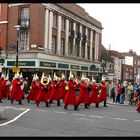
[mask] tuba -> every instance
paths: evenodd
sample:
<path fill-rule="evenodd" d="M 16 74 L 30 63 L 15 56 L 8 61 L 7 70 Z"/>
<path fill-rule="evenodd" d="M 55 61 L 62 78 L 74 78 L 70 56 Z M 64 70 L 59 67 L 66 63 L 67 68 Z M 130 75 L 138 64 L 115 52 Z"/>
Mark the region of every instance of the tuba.
<path fill-rule="evenodd" d="M 41 83 L 42 85 L 47 86 L 49 82 L 49 77 L 48 79 L 45 75 L 44 77 L 44 73 L 42 74 Z"/>

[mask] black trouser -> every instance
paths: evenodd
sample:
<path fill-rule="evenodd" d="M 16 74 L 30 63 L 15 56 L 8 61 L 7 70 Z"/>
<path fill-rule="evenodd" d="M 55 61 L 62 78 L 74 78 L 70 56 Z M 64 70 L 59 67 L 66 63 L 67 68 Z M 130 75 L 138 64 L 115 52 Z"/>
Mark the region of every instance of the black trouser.
<path fill-rule="evenodd" d="M 105 100 L 104 103 L 104 107 L 107 107 L 106 102 Z"/>
<path fill-rule="evenodd" d="M 120 94 L 117 94 L 116 100 L 116 104 L 118 102 L 120 102 Z"/>

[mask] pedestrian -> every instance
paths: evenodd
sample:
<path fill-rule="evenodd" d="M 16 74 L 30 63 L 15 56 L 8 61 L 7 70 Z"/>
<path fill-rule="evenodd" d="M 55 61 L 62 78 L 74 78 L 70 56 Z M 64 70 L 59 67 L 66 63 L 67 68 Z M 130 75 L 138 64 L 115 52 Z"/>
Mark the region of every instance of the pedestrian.
<path fill-rule="evenodd" d="M 120 96 L 120 100 L 119 104 L 124 104 L 125 98 L 126 87 L 125 83 L 121 89 Z"/>
<path fill-rule="evenodd" d="M 111 90 L 111 97 L 113 100 L 113 104 L 115 101 L 115 96 L 116 92 L 114 84 Z"/>
<path fill-rule="evenodd" d="M 68 87 L 69 87 L 64 99 L 64 109 L 67 109 L 68 105 L 73 105 L 74 106 L 74 110 L 78 110 L 78 106 L 76 94 L 75 90 L 78 88 L 78 82 L 77 84 L 72 73 L 71 72 L 70 70 L 70 74 L 68 83 Z"/>
<path fill-rule="evenodd" d="M 116 91 L 117 91 L 116 102 L 117 103 L 121 102 L 120 101 L 120 97 L 121 89 L 122 88 L 120 82 L 119 84 Z"/>

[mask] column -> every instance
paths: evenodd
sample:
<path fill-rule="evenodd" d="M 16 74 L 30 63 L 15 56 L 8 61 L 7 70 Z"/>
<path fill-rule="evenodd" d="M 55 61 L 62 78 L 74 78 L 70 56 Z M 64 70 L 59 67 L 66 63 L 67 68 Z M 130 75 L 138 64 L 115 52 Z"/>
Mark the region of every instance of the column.
<path fill-rule="evenodd" d="M 48 44 L 48 27 L 49 23 L 48 25 L 49 17 L 49 10 L 47 8 L 45 11 L 45 25 L 44 38 L 44 49 L 47 50 Z"/>
<path fill-rule="evenodd" d="M 87 40 L 85 43 L 85 58 L 87 61 Z M 87 27 L 85 31 L 86 39 L 87 37 Z"/>
<path fill-rule="evenodd" d="M 50 11 L 49 18 L 49 35 L 48 40 L 49 38 L 48 45 L 48 52 L 51 53 L 52 53 L 52 32 L 53 18 L 53 13 L 54 12 Z"/>
<path fill-rule="evenodd" d="M 90 60 L 92 60 L 92 49 L 93 45 L 92 47 L 93 41 L 93 31 L 91 29 L 90 36 Z"/>
<path fill-rule="evenodd" d="M 82 52 L 81 47 L 82 43 L 82 39 L 80 39 L 79 48 L 80 53 L 79 51 L 79 56 L 81 59 L 81 50 Z M 81 38 L 82 36 L 82 26 L 80 24 L 80 28 Z"/>
<path fill-rule="evenodd" d="M 96 60 L 98 60 L 99 47 L 99 33 L 97 33 L 97 37 L 96 50 Z"/>
<path fill-rule="evenodd" d="M 66 23 L 65 34 L 65 55 L 69 56 L 68 55 L 68 47 L 69 33 L 69 21 L 70 20 L 66 19 Z"/>
<path fill-rule="evenodd" d="M 57 54 L 61 54 L 61 49 L 60 51 L 61 47 L 61 15 L 58 15 L 58 19 L 57 24 L 58 22 L 57 35 Z"/>
<path fill-rule="evenodd" d="M 95 34 L 95 45 L 94 58 L 96 61 L 97 57 L 97 31 Z"/>
<path fill-rule="evenodd" d="M 74 21 L 73 26 L 74 33 L 73 44 L 73 56 L 75 56 L 75 43 L 76 39 L 75 41 L 76 28 L 76 23 Z"/>

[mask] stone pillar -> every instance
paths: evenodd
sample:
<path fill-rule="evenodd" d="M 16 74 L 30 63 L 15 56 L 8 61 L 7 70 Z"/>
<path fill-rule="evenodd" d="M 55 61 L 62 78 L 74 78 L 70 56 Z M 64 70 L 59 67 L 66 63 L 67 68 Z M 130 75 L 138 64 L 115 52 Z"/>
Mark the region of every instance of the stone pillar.
<path fill-rule="evenodd" d="M 87 61 L 87 40 L 85 43 L 85 58 Z M 85 34 L 87 38 L 87 29 L 86 27 Z"/>
<path fill-rule="evenodd" d="M 81 51 L 82 39 L 80 39 L 79 48 L 80 53 L 79 51 L 79 56 L 81 59 L 82 54 L 81 56 L 82 49 Z M 81 38 L 82 36 L 82 26 L 80 24 L 80 28 Z"/>
<path fill-rule="evenodd" d="M 53 18 L 53 13 L 54 12 L 50 11 L 49 16 L 49 35 L 48 40 L 49 38 L 48 43 L 48 52 L 51 53 L 52 53 L 52 32 Z"/>
<path fill-rule="evenodd" d="M 45 25 L 44 38 L 44 49 L 47 50 L 48 44 L 48 29 L 49 21 L 48 23 L 49 19 L 49 10 L 47 8 L 45 11 Z"/>
<path fill-rule="evenodd" d="M 60 52 L 61 46 L 61 15 L 58 15 L 58 19 L 57 24 L 58 22 L 57 35 L 57 54 L 61 54 L 61 50 Z"/>
<path fill-rule="evenodd" d="M 93 53 L 92 54 L 93 48 L 92 50 L 93 45 L 92 47 L 93 41 L 93 31 L 91 29 L 90 36 L 90 59 L 91 61 L 93 57 L 92 55 Z"/>
<path fill-rule="evenodd" d="M 73 26 L 74 33 L 73 44 L 73 56 L 75 56 L 75 43 L 76 39 L 75 41 L 76 28 L 76 23 L 74 21 Z"/>
<path fill-rule="evenodd" d="M 65 55 L 69 56 L 68 55 L 68 47 L 69 33 L 69 21 L 70 20 L 66 19 L 66 23 L 65 34 Z"/>

